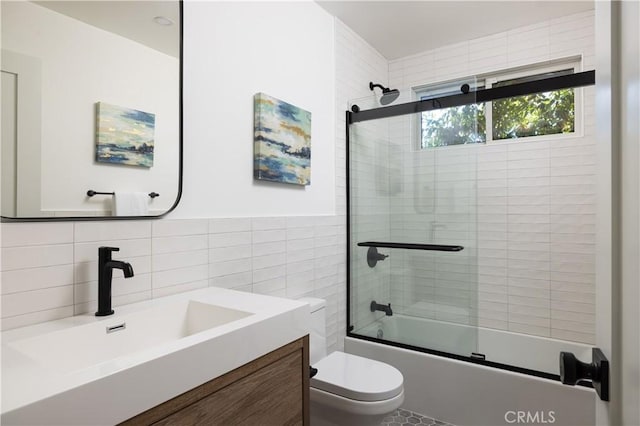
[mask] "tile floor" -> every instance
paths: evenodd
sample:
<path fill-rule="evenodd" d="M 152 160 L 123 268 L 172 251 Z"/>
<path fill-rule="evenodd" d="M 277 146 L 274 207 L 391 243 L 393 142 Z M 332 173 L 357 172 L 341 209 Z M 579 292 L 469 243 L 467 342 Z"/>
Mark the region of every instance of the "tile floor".
<path fill-rule="evenodd" d="M 441 426 L 454 426 L 454 425 L 444 422 L 427 417 L 421 414 L 402 409 L 398 409 L 396 412 L 385 418 L 381 424 L 381 426 L 411 426 L 418 425 Z"/>

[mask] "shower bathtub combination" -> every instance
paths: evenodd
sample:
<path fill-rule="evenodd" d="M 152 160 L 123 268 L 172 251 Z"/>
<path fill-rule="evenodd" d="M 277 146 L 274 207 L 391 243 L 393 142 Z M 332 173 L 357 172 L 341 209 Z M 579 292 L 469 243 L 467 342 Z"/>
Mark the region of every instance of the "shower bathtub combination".
<path fill-rule="evenodd" d="M 426 112 L 437 118 L 446 110 L 545 91 L 594 85 L 595 73 L 590 71 L 492 89 L 477 89 L 475 78 L 457 82 L 460 91 L 445 96 L 425 98 L 404 103 L 392 104 L 404 92 L 371 83 L 369 88 L 382 88 L 381 100 L 369 98 L 352 101 L 346 114 L 347 130 L 347 214 L 348 243 L 347 328 L 345 351 L 389 363 L 402 371 L 405 378 L 406 399 L 404 408 L 459 425 L 512 425 L 513 413 L 525 412 L 544 423 L 563 425 L 594 425 L 596 395 L 589 385 L 570 387 L 560 383 L 559 352 L 572 352 L 579 359 L 590 359 L 592 347 L 588 342 L 557 335 L 545 335 L 536 324 L 518 323 L 519 315 L 527 314 L 534 317 L 541 307 L 525 303 L 504 308 L 505 297 L 524 300 L 528 293 L 517 285 L 529 276 L 510 277 L 509 295 L 501 296 L 491 290 L 506 285 L 490 272 L 505 265 L 500 258 L 503 248 L 492 242 L 491 234 L 505 227 L 488 212 L 479 208 L 478 191 L 491 192 L 491 185 L 479 184 L 478 176 L 483 162 L 492 151 L 471 136 L 470 141 L 454 146 L 432 146 L 423 138 L 427 128 L 438 121 L 424 119 Z M 467 130 L 472 136 L 478 132 L 478 109 L 466 109 L 476 116 Z M 507 260 L 516 265 L 521 259 L 514 257 Z M 512 142 L 504 142 L 501 149 L 506 150 Z"/>

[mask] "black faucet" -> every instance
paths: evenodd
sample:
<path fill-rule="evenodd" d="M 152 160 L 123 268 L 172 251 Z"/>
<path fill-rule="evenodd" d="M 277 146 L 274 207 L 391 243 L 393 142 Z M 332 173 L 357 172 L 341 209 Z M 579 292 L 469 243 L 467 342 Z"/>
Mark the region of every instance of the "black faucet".
<path fill-rule="evenodd" d="M 380 311 L 385 312 L 386 316 L 392 316 L 393 314 L 392 309 L 390 303 L 387 305 L 379 304 L 374 301 L 372 301 L 370 305 L 370 309 L 372 313 L 373 312 Z"/>
<path fill-rule="evenodd" d="M 112 252 L 120 250 L 116 247 L 99 247 L 99 257 L 98 300 L 98 310 L 94 316 L 105 316 L 112 315 L 114 312 L 111 306 L 112 273 L 114 269 L 122 269 L 125 278 L 129 278 L 134 276 L 134 272 L 130 263 L 120 261 L 112 260 Z"/>

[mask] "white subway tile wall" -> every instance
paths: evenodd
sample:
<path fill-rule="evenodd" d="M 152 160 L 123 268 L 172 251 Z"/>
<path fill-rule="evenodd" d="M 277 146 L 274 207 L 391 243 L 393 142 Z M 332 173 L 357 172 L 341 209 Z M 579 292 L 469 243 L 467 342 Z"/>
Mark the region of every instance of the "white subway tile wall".
<path fill-rule="evenodd" d="M 594 343 L 595 297 L 595 187 L 594 88 L 589 86 L 582 91 L 583 123 L 576 137 L 499 143 L 485 146 L 440 148 L 426 152 L 415 152 L 410 123 L 397 120 L 390 126 L 391 140 L 404 150 L 403 161 L 405 191 L 395 199 L 391 226 L 395 236 L 411 237 L 419 232 L 443 242 L 464 241 L 477 245 L 477 259 L 446 270 L 440 264 L 436 270 L 425 256 L 406 254 L 394 255 L 391 285 L 396 303 L 402 309 L 423 309 L 420 313 L 430 318 L 438 318 L 436 310 L 444 305 L 459 306 L 476 304 L 478 325 L 492 328 L 587 343 Z M 391 61 L 389 65 L 390 86 L 402 89 L 402 99 L 411 100 L 411 88 L 555 59 L 582 56 L 582 70 L 595 69 L 594 12 L 588 11 Z M 477 229 L 461 227 L 461 213 L 477 217 Z M 465 322 L 465 316 L 450 312 L 453 320 Z M 433 219 L 434 198 L 438 204 L 435 209 L 441 218 Z M 470 306 L 468 320 L 473 322 L 474 306 Z M 435 303 L 414 305 L 421 300 Z M 477 284 L 472 270 L 477 267 Z M 453 223 L 448 227 L 446 212 Z M 473 301 L 476 287 L 478 300 Z"/>
<path fill-rule="evenodd" d="M 388 166 L 387 151 L 375 147 L 386 147 L 386 144 L 373 144 L 368 141 L 372 138 L 384 139 L 385 135 L 378 132 L 385 124 L 358 126 L 356 132 L 364 133 L 350 139 L 358 150 L 357 163 L 352 163 L 351 180 L 362 191 L 352 192 L 351 214 L 352 278 L 360 285 L 352 286 L 351 301 L 352 322 L 356 328 L 364 326 L 383 314 L 372 314 L 367 307 L 374 298 L 382 302 L 390 299 L 390 267 L 384 262 L 374 269 L 367 267 L 366 256 L 367 248 L 356 246 L 356 242 L 389 238 L 390 207 L 387 195 L 377 190 L 388 188 L 387 170 Z M 377 89 L 373 94 L 369 88 L 369 82 L 388 85 L 388 61 L 344 24 L 336 19 L 336 115 L 336 200 L 338 224 L 336 236 L 340 249 L 346 250 L 346 162 L 345 111 L 351 108 L 349 102 L 356 99 L 362 110 L 376 106 L 381 92 Z M 336 271 L 339 283 L 337 327 L 340 335 L 345 335 L 344 326 L 346 319 L 346 263 L 340 262 L 330 272 Z M 363 144 L 357 145 L 358 140 Z"/>
<path fill-rule="evenodd" d="M 126 280 L 119 269 L 113 272 L 113 304 L 115 308 L 126 304 L 209 286 L 216 286 L 277 296 L 297 298 L 307 296 L 324 297 L 328 302 L 328 325 L 330 349 L 336 349 L 339 342 L 338 332 L 344 333 L 344 312 L 339 319 L 339 303 L 347 303 L 338 295 L 344 292 L 345 256 L 344 227 L 335 216 L 310 216 L 306 217 L 276 217 L 178 220 L 41 223 L 2 223 L 1 312 L 3 330 L 95 311 L 97 302 L 97 267 L 98 246 L 120 247 L 113 258 L 131 262 L 135 276 Z"/>

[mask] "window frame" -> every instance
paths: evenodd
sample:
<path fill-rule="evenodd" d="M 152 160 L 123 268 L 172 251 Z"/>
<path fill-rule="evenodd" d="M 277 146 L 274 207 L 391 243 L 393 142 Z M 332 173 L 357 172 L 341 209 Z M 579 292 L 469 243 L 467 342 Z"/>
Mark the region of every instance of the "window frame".
<path fill-rule="evenodd" d="M 464 84 L 465 82 L 474 81 L 476 87 L 482 87 L 488 89 L 498 82 L 540 74 L 571 69 L 575 73 L 582 72 L 582 55 L 542 63 L 532 64 L 510 69 L 478 75 L 474 77 L 465 77 L 442 82 L 413 87 L 413 92 L 417 101 L 430 92 L 436 92 L 444 87 Z M 445 145 L 437 147 L 422 147 L 422 113 L 420 114 L 416 128 L 417 149 L 422 150 L 438 148 L 450 148 L 471 145 L 494 145 L 548 140 L 562 138 L 583 137 L 583 88 L 574 88 L 574 131 L 570 133 L 561 133 L 533 136 L 526 136 L 517 138 L 493 139 L 493 101 L 485 102 L 484 112 L 485 116 L 485 142 L 473 144 Z"/>

